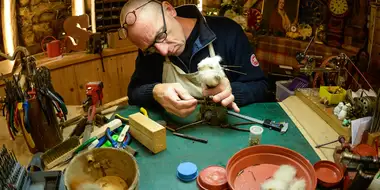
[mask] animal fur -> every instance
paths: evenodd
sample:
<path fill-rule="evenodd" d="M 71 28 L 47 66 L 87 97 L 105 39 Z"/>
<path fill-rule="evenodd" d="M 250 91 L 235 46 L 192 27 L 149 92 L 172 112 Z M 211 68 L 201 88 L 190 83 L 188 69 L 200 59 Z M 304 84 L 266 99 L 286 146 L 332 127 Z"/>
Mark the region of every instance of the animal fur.
<path fill-rule="evenodd" d="M 295 179 L 297 180 L 292 180 L 294 181 L 290 184 L 289 189 L 290 190 L 305 190 L 306 188 L 306 181 L 303 179 Z"/>
<path fill-rule="evenodd" d="M 299 179 L 295 178 L 297 172 L 295 168 L 293 166 L 287 165 L 281 165 L 280 167 L 274 174 L 271 178 L 267 180 L 262 184 L 261 185 L 261 190 L 305 190 L 306 188 L 306 181 L 303 179 Z"/>
<path fill-rule="evenodd" d="M 296 175 L 297 171 L 296 170 L 293 166 L 287 165 L 281 165 L 280 167 L 275 173 L 273 177 L 276 180 L 281 180 L 287 183 L 289 183 L 293 180 Z"/>
<path fill-rule="evenodd" d="M 272 178 L 270 179 L 265 181 L 261 186 L 261 190 L 287 190 L 288 188 L 288 184 L 285 182 L 281 180 L 276 180 Z"/>
<path fill-rule="evenodd" d="M 223 59 L 219 56 L 216 56 L 212 57 L 208 57 L 204 59 L 199 63 L 198 64 L 199 80 L 204 88 L 206 87 L 209 88 L 213 88 L 220 84 L 221 80 L 226 76 L 220 63 Z"/>

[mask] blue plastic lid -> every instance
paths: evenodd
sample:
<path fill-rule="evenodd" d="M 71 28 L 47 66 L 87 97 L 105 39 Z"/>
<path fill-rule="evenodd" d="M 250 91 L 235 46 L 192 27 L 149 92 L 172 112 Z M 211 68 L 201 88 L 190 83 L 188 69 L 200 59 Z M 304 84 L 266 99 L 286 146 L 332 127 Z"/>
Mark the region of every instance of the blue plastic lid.
<path fill-rule="evenodd" d="M 196 165 L 190 162 L 182 162 L 177 168 L 177 177 L 181 180 L 187 182 L 192 181 L 196 179 L 198 175 L 198 170 Z"/>

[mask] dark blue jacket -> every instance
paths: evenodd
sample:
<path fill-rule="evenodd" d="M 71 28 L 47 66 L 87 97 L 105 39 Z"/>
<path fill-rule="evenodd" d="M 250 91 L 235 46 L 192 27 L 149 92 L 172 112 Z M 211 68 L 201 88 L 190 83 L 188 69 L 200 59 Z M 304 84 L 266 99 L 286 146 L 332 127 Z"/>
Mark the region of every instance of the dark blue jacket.
<path fill-rule="evenodd" d="M 239 24 L 228 18 L 224 17 L 203 17 L 200 13 L 196 6 L 192 5 L 181 6 L 176 8 L 178 17 L 195 18 L 200 19 L 200 29 L 199 36 L 193 47 L 193 54 L 190 61 L 190 67 L 184 65 L 179 58 L 175 56 L 169 57 L 171 61 L 185 72 L 196 72 L 198 63 L 203 59 L 209 56 L 208 44 L 213 43 L 216 54 L 221 56 L 224 61 L 223 64 L 230 65 L 241 66 L 241 68 L 231 68 L 248 74 L 244 75 L 226 71 L 225 72 L 231 84 L 232 92 L 235 97 L 235 102 L 240 106 L 257 102 L 265 101 L 265 97 L 267 94 L 268 85 L 265 77 L 260 67 L 256 67 L 251 64 L 251 58 L 253 51 L 247 37 Z M 158 106 L 158 103 L 154 100 L 152 92 L 154 85 L 162 82 L 163 63 L 165 58 L 159 54 L 155 54 L 144 56 L 140 50 L 136 60 L 135 71 L 132 76 L 128 89 L 129 104 L 147 107 Z"/>

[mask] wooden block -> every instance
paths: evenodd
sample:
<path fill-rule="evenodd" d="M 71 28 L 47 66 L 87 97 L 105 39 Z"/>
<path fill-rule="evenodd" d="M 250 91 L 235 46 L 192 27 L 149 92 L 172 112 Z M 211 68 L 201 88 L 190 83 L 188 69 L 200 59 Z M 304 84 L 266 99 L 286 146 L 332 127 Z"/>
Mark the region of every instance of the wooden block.
<path fill-rule="evenodd" d="M 140 113 L 136 113 L 129 116 L 129 118 L 130 132 L 133 137 L 155 154 L 160 152 L 166 149 L 166 128 L 149 118 Z"/>

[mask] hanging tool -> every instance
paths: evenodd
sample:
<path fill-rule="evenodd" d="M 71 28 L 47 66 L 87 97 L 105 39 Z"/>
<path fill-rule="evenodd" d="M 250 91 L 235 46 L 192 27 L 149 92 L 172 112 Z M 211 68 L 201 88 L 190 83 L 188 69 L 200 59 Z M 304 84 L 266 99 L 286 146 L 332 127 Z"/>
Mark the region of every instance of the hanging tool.
<path fill-rule="evenodd" d="M 95 82 L 90 82 L 86 84 L 86 92 L 87 98 L 85 102 L 83 103 L 85 109 L 88 105 L 89 106 L 87 112 L 88 112 L 87 119 L 87 124 L 85 128 L 83 136 L 83 140 L 86 141 L 90 138 L 91 133 L 93 130 L 93 120 L 95 116 L 97 106 L 102 104 L 103 92 L 102 94 L 103 86 L 104 88 L 103 82 L 99 81 Z"/>
<path fill-rule="evenodd" d="M 260 124 L 269 129 L 278 131 L 282 133 L 286 133 L 288 129 L 288 123 L 277 123 L 269 119 L 261 120 L 260 120 L 247 116 L 231 111 L 227 111 L 228 114 L 239 118 L 244 119 L 248 121 L 250 121 L 254 123 Z"/>
<path fill-rule="evenodd" d="M 332 144 L 336 142 L 340 142 L 341 144 L 345 143 L 345 138 L 343 136 L 339 136 L 338 139 L 330 142 L 319 145 L 318 145 L 314 148 L 319 148 L 327 145 Z"/>

